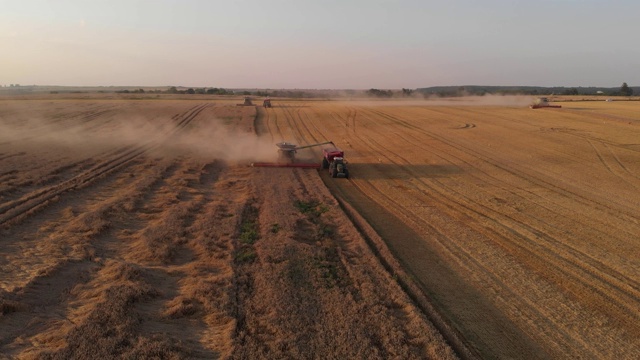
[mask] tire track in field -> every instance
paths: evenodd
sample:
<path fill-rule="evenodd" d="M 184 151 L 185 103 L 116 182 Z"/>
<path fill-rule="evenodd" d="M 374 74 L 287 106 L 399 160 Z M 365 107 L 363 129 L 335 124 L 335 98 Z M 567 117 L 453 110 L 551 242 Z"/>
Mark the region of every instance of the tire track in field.
<path fill-rule="evenodd" d="M 639 177 L 635 176 L 624 166 L 620 160 L 615 154 L 611 148 L 611 146 L 604 142 L 600 142 L 608 152 L 613 159 L 613 163 L 617 164 L 621 171 L 616 171 L 610 163 L 611 162 L 606 160 L 605 155 L 594 143 L 594 141 L 588 139 L 586 140 L 594 151 L 597 157 L 602 164 L 608 171 L 608 172 L 617 177 L 634 188 L 638 190 L 638 185 L 628 180 L 628 177 L 639 179 Z"/>
<path fill-rule="evenodd" d="M 445 322 L 440 314 L 434 312 L 432 305 L 427 305 L 416 300 L 424 295 L 412 294 L 408 286 L 400 284 L 400 285 L 414 301 L 414 304 L 420 308 L 422 312 L 438 330 L 443 337 L 447 340 L 449 344 L 453 344 L 458 355 L 464 358 L 475 358 L 475 353 L 470 350 L 460 334 L 452 330 L 447 322 Z M 315 142 L 319 142 L 315 134 L 324 134 L 313 121 L 307 113 L 303 111 L 304 117 L 300 113 L 299 109 L 297 113 L 297 121 L 290 121 L 289 123 L 302 139 L 311 138 Z M 372 249 L 379 262 L 386 267 L 389 266 L 386 260 L 380 257 L 380 253 L 376 249 Z M 299 173 L 295 173 L 296 178 L 304 185 L 300 177 Z M 352 185 L 358 187 L 362 194 L 368 194 L 359 188 L 356 182 Z M 343 180 L 351 183 L 351 179 L 345 179 Z M 355 119 L 356 110 L 352 118 Z M 335 116 L 332 112 L 331 116 L 335 118 Z M 329 179 L 329 181 L 335 181 L 335 179 Z M 391 271 L 388 267 L 386 271 Z M 370 248 L 373 245 L 368 244 Z M 429 302 L 425 298 L 424 301 Z M 313 131 L 309 128 L 312 127 Z"/>
<path fill-rule="evenodd" d="M 585 254 L 580 252 L 584 258 L 590 260 L 586 262 L 596 262 L 598 261 L 589 256 Z M 429 150 L 421 146 L 419 142 L 414 142 L 413 145 L 414 146 L 421 148 L 426 151 L 428 151 Z M 495 183 L 500 183 L 499 179 L 496 179 L 490 176 L 488 176 L 497 182 Z M 629 278 L 624 277 L 624 281 L 633 281 Z M 459 195 L 465 197 L 464 194 L 457 192 Z M 579 252 L 577 249 L 571 248 L 572 251 L 577 251 Z M 469 198 L 469 202 L 474 202 L 473 200 Z M 535 233 L 540 230 L 536 230 L 531 232 Z M 410 163 L 405 159 L 403 160 L 407 162 L 408 165 Z M 619 276 L 623 276 L 622 275 L 616 272 Z M 588 226 L 588 224 L 583 224 L 584 226 Z M 619 241 L 623 241 L 623 239 L 619 239 Z M 403 158 L 399 155 L 396 155 L 401 158 Z M 451 190 L 455 192 L 455 190 L 451 189 L 449 190 Z M 567 245 L 563 244 L 561 245 L 565 246 Z M 607 234 L 603 234 L 601 235 L 605 235 Z M 630 236 L 633 234 L 629 234 Z M 637 286 L 637 282 L 635 282 L 636 284 Z M 485 160 L 486 162 L 486 159 L 482 159 Z M 518 194 L 513 194 L 516 195 Z M 552 209 L 547 209 L 550 210 Z"/>
<path fill-rule="evenodd" d="M 638 176 L 632 173 L 623 163 L 620 159 L 619 157 L 613 149 L 611 149 L 611 146 L 605 143 L 606 144 L 603 144 L 605 147 L 610 153 L 614 159 L 615 161 L 622 170 L 630 176 L 636 179 L 640 179 L 640 176 Z M 637 188 L 635 185 L 633 186 Z"/>
<path fill-rule="evenodd" d="M 527 172 L 517 169 L 507 164 L 499 163 L 494 160 L 488 155 L 477 149 L 472 149 L 462 144 L 453 142 L 441 136 L 423 129 L 400 119 L 381 112 L 378 113 L 382 116 L 392 121 L 401 123 L 403 127 L 409 128 L 417 132 L 438 140 L 442 143 L 447 145 L 461 152 L 478 158 L 518 178 L 526 179 L 534 184 L 548 189 L 569 199 L 580 201 L 581 204 L 597 208 L 606 208 L 609 212 L 618 216 L 623 216 L 629 221 L 636 221 L 640 220 L 634 208 L 630 209 L 626 206 L 622 204 L 618 204 L 620 208 L 614 208 L 606 201 L 597 202 L 590 198 L 573 191 L 558 186 L 546 180 L 544 174 L 532 169 Z M 625 212 L 621 208 L 626 208 Z M 377 111 L 370 110 L 375 113 Z"/>
<path fill-rule="evenodd" d="M 527 238 L 537 238 L 541 236 L 548 242 L 563 250 L 566 257 L 568 252 L 574 254 L 566 258 L 561 258 L 554 254 L 556 249 L 547 246 L 544 255 L 538 255 L 535 247 L 528 249 L 527 255 L 519 257 L 524 260 L 532 256 L 538 257 L 538 266 L 533 267 L 539 269 L 546 269 L 547 258 L 544 256 L 550 256 L 556 262 L 556 268 L 562 271 L 564 275 L 575 280 L 579 284 L 583 284 L 587 289 L 591 289 L 601 298 L 593 305 L 595 309 L 601 305 L 614 313 L 618 313 L 617 318 L 633 328 L 633 320 L 630 324 L 629 319 L 637 319 L 638 286 L 636 282 L 606 266 L 585 254 L 558 242 L 554 238 L 524 225 L 524 230 L 533 234 L 529 236 L 516 233 L 528 246 Z M 575 291 L 575 287 L 569 286 L 565 284 L 570 294 Z M 482 216 L 486 216 L 483 210 L 478 211 L 468 208 Z M 512 242 L 512 249 L 521 247 L 518 243 Z M 633 286 L 633 290 L 626 290 L 629 285 Z M 399 154 L 395 154 L 394 158 L 402 158 Z M 392 153 L 392 149 L 387 148 L 386 152 Z M 467 207 L 463 204 L 458 202 L 458 206 Z M 511 218 L 510 220 L 519 223 L 516 219 Z M 568 267 L 570 273 L 565 272 Z M 579 291 L 580 294 L 586 291 Z"/>
<path fill-rule="evenodd" d="M 36 164 L 31 168 L 26 168 L 14 169 L 4 174 L 0 175 L 0 183 L 8 183 L 0 191 L 0 196 L 3 196 L 3 203 L 7 203 L 18 199 L 27 194 L 57 181 L 61 182 L 67 179 L 71 178 L 88 169 L 100 162 L 99 157 L 96 156 L 91 158 L 79 160 L 72 163 L 63 163 L 62 165 L 49 169 L 44 169 L 42 164 Z M 106 158 L 116 155 L 122 149 L 118 149 L 109 153 Z M 45 173 L 39 172 L 31 175 L 30 171 L 41 171 L 45 170 Z M 9 179 L 13 181 L 9 185 Z M 5 175 L 9 175 L 5 180 Z"/>
<path fill-rule="evenodd" d="M 210 104 L 201 104 L 193 107 L 184 113 L 172 116 L 176 123 L 175 127 L 170 130 L 165 134 L 164 139 L 151 139 L 138 146 L 130 146 L 124 147 L 122 153 L 100 163 L 88 170 L 70 179 L 44 189 L 39 189 L 16 200 L 0 205 L 0 226 L 5 225 L 14 220 L 33 211 L 45 206 L 47 202 L 60 195 L 66 192 L 85 186 L 99 178 L 122 168 L 143 154 L 156 147 L 164 140 L 173 136 L 183 129 L 206 108 Z"/>
<path fill-rule="evenodd" d="M 537 316 L 529 315 L 531 319 L 535 319 L 535 326 L 540 330 L 551 328 L 554 324 L 534 306 L 533 302 L 521 297 L 510 286 L 506 285 L 495 269 L 478 260 L 473 252 L 458 244 L 452 235 L 465 231 L 450 228 L 446 230 L 441 230 L 418 216 L 415 212 L 394 199 L 367 180 L 359 180 L 351 183 L 355 188 L 351 195 L 357 197 L 356 193 L 369 199 L 374 204 L 378 204 L 384 209 L 394 209 L 393 214 L 406 224 L 415 224 L 420 230 L 420 235 L 429 234 L 429 239 L 435 240 L 442 251 L 456 263 L 459 267 L 464 269 L 469 273 L 474 273 L 476 277 L 487 277 L 502 289 L 502 293 L 509 299 L 518 299 L 509 305 L 523 311 L 527 305 Z M 482 332 L 492 333 L 496 336 L 508 338 L 521 331 L 506 326 L 510 321 L 494 309 L 495 305 L 484 303 L 478 299 L 479 295 L 469 288 L 461 288 L 463 280 L 452 280 L 456 275 L 449 274 L 443 269 L 437 270 L 430 266 L 428 275 L 411 264 L 411 260 L 402 255 L 401 262 L 410 264 L 409 269 L 423 283 L 422 276 L 436 276 L 439 280 L 439 287 L 448 287 L 450 294 L 456 293 L 456 297 L 473 301 L 476 311 L 486 314 L 491 314 L 490 318 L 482 318 Z M 533 344 L 526 345 L 520 340 L 515 343 L 501 343 L 501 347 L 512 348 L 506 352 L 516 355 L 524 352 Z M 566 330 L 560 333 L 564 346 L 575 346 L 576 340 Z M 469 327 L 457 328 L 458 332 L 462 331 L 461 338 L 475 338 L 476 334 L 471 336 Z M 447 324 L 460 322 L 459 318 L 454 316 L 447 319 Z M 477 338 L 467 345 L 478 350 Z M 496 356 L 487 354 L 487 349 L 481 349 L 481 353 L 488 357 Z M 413 253 L 422 253 L 418 244 Z M 517 338 L 524 339 L 525 335 L 523 331 Z M 423 258 L 420 262 L 434 259 Z M 447 312 L 440 305 L 439 310 Z M 438 298 L 439 303 L 445 300 Z M 470 331 L 481 331 L 477 328 Z M 428 292 L 434 291 L 427 287 Z M 481 268 L 481 274 L 476 273 Z M 491 346 L 486 342 L 484 346 Z M 444 307 L 448 308 L 451 304 Z"/>
<path fill-rule="evenodd" d="M 11 140 L 0 142 L 0 145 L 14 144 L 40 138 L 44 136 L 49 136 L 51 132 L 56 132 L 65 131 L 75 127 L 82 126 L 87 122 L 94 120 L 106 114 L 113 112 L 113 105 L 109 106 L 103 105 L 95 105 L 96 109 L 85 110 L 79 113 L 66 116 L 63 114 L 60 115 L 61 119 L 56 121 L 55 119 L 50 123 L 46 125 L 41 125 L 37 127 L 28 129 L 24 136 Z M 55 124 L 56 128 L 51 128 L 51 124 Z M 78 118 L 82 122 L 78 126 Z"/>
<path fill-rule="evenodd" d="M 341 249 L 339 252 L 339 260 L 331 256 L 331 261 L 342 263 L 341 268 L 345 268 L 349 275 L 355 277 L 358 270 L 353 270 L 352 267 L 367 266 L 367 271 L 371 271 L 369 265 L 362 263 L 369 257 L 363 256 L 363 252 L 359 250 L 360 242 L 352 243 L 353 239 L 349 238 L 335 237 L 331 236 L 332 239 L 338 243 Z M 320 194 L 325 193 L 319 189 L 326 186 L 319 182 L 315 171 L 304 170 L 300 169 L 291 169 L 291 176 L 295 179 L 297 198 L 306 200 L 316 198 Z M 289 112 L 289 120 L 293 121 L 290 125 L 298 127 L 291 130 L 301 140 L 318 142 L 318 135 L 322 132 L 314 132 L 318 127 L 313 121 L 312 117 L 307 110 Z M 393 311 L 393 318 L 403 326 L 404 331 L 411 332 L 410 328 L 407 323 L 415 320 L 414 315 L 406 308 L 398 308 Z M 354 290 L 348 290 L 354 295 L 352 295 L 359 303 L 369 301 L 364 299 L 358 299 L 362 296 L 360 287 L 356 286 Z M 334 195 L 327 198 L 323 196 L 323 203 L 331 204 L 336 202 Z M 461 353 L 468 356 L 461 356 L 466 359 L 475 357 L 469 351 Z M 375 344 L 382 351 L 386 350 L 377 341 Z M 306 233 L 299 236 L 306 237 L 310 236 Z M 385 357 L 386 351 L 379 355 Z M 375 251 L 373 251 L 371 256 L 375 256 Z M 365 241 L 362 245 L 367 246 Z M 460 350 L 463 348 L 459 347 L 456 349 Z M 398 285 L 395 281 L 393 285 Z M 376 263 L 378 267 L 380 263 Z"/>
<path fill-rule="evenodd" d="M 588 260 L 592 260 L 589 266 L 593 265 L 594 267 L 598 267 L 602 265 L 598 263 L 598 260 L 596 260 L 588 256 Z M 424 144 L 424 139 L 421 139 L 420 141 L 416 143 L 412 143 L 412 146 L 418 147 L 418 149 L 421 144 L 423 146 L 422 149 L 423 150 L 427 151 L 429 149 L 425 149 L 423 144 Z M 372 146 L 371 149 L 377 153 L 381 153 L 380 147 Z M 393 153 L 391 149 L 387 148 L 387 150 L 383 150 L 382 153 Z M 625 284 L 628 278 L 622 278 L 621 281 L 622 284 Z M 427 135 L 431 138 L 433 138 L 433 134 L 428 133 Z M 627 312 L 628 308 L 627 309 L 622 311 L 628 315 L 629 313 Z M 414 176 L 408 176 L 405 178 L 410 178 L 415 177 L 415 173 Z M 632 308 L 633 306 L 633 300 L 631 303 L 627 302 L 627 304 L 631 304 Z M 536 233 L 532 231 L 533 236 L 537 236 Z M 573 251 L 573 249 L 569 250 L 566 251 Z M 614 287 L 615 285 L 615 280 L 614 282 Z M 404 124 L 407 125 L 411 125 L 409 124 Z M 511 236 L 509 235 L 504 235 L 507 236 Z M 393 136 L 397 136 L 397 133 L 396 135 Z M 524 230 L 527 231 L 527 229 Z M 616 276 L 616 274 L 613 275 Z M 407 127 L 409 126 L 404 126 Z M 606 274 L 605 277 L 607 276 Z"/>
<path fill-rule="evenodd" d="M 363 194 L 377 194 L 376 199 L 384 199 L 384 208 L 391 208 L 396 210 L 396 215 L 399 211 L 410 223 L 417 223 L 422 228 L 430 229 L 429 232 L 437 234 L 436 238 L 438 242 L 451 256 L 455 258 L 458 265 L 470 271 L 477 269 L 483 269 L 483 273 L 489 275 L 494 283 L 498 284 L 502 287 L 505 294 L 512 294 L 511 298 L 520 300 L 525 302 L 537 315 L 531 317 L 538 320 L 547 318 L 535 305 L 533 302 L 516 294 L 510 287 L 503 283 L 499 275 L 495 273 L 493 269 L 476 260 L 473 254 L 459 245 L 455 240 L 415 215 L 414 211 L 404 208 L 402 203 L 397 202 L 376 187 L 369 181 L 363 181 L 364 184 L 368 184 L 366 189 L 361 186 L 360 182 L 354 182 L 353 185 Z M 385 152 L 379 149 L 386 149 L 378 143 L 374 142 L 369 146 L 372 151 L 380 152 L 382 156 L 386 158 L 386 161 L 395 162 L 393 159 L 400 155 L 387 148 Z M 565 347 L 575 346 L 577 340 L 566 331 L 562 332 L 563 343 Z M 548 320 L 547 326 L 539 322 L 536 325 L 540 331 L 553 325 L 552 321 Z M 454 229 L 449 229 L 449 233 L 455 233 Z M 477 267 L 469 267 L 469 264 L 473 264 Z M 418 177 L 412 174 L 411 177 Z"/>
<path fill-rule="evenodd" d="M 0 154 L 0 161 L 8 159 L 14 157 L 22 156 L 26 155 L 26 152 L 22 151 L 17 153 L 5 155 L 4 154 Z"/>
<path fill-rule="evenodd" d="M 419 227 L 430 229 L 441 237 L 439 243 L 445 251 L 458 262 L 458 265 L 470 271 L 469 264 L 477 261 L 465 250 L 461 247 L 455 244 L 455 241 L 426 222 L 422 218 L 417 218 L 413 212 L 404 208 L 402 204 L 376 187 L 371 181 L 358 179 L 357 181 L 350 181 L 348 186 L 353 186 L 356 190 L 352 193 L 358 193 L 367 198 L 375 204 L 380 204 L 381 199 L 383 209 L 394 209 L 393 214 L 404 218 L 406 222 L 420 224 Z M 380 153 L 380 156 L 386 158 L 386 162 L 392 162 L 392 151 L 379 151 L 385 148 L 376 143 L 369 143 L 373 140 L 369 137 L 362 137 L 357 139 L 373 152 Z M 441 317 L 438 313 L 434 313 L 423 307 L 423 311 L 431 318 L 433 323 L 438 324 L 441 333 L 453 336 L 448 328 L 450 319 L 441 324 Z M 495 281 L 495 276 L 490 269 L 485 268 L 485 273 L 491 274 Z M 448 279 L 440 273 L 439 279 L 448 283 Z M 460 340 L 450 339 L 450 343 L 459 343 Z M 462 259 L 455 254 L 466 254 Z M 464 339 L 459 333 L 457 337 Z M 481 309 L 487 310 L 487 308 L 483 308 L 478 304 Z M 514 355 L 520 351 L 513 351 Z M 462 341 L 467 344 L 467 339 Z"/>
<path fill-rule="evenodd" d="M 472 163 L 459 156 L 455 155 L 454 152 L 448 152 L 443 155 L 435 153 L 430 148 L 423 145 L 424 140 L 416 138 L 410 134 L 407 134 L 408 138 L 399 133 L 398 136 L 402 139 L 425 152 L 430 153 L 447 162 L 453 162 L 452 159 L 459 163 L 465 164 L 471 168 L 475 168 L 477 173 L 483 174 L 486 178 L 491 180 L 497 188 L 518 198 L 525 199 L 532 202 L 532 198 L 525 198 L 520 195 L 521 190 L 525 192 L 531 196 L 543 200 L 547 200 L 539 194 L 522 188 L 517 193 L 501 185 L 505 181 L 504 177 L 499 179 L 495 177 L 478 167 L 476 163 Z M 568 217 L 559 213 L 558 209 L 562 209 L 570 216 L 574 214 L 574 210 L 570 209 L 559 203 L 555 203 L 553 207 L 546 206 L 537 201 L 533 201 L 536 205 L 544 208 L 551 213 L 556 213 L 561 216 Z M 449 142 L 443 142 L 441 137 L 435 137 L 436 135 L 424 132 L 416 132 L 428 136 L 432 139 L 436 139 L 453 148 L 481 161 L 487 161 L 487 159 L 480 156 L 475 152 L 465 152 Z M 590 223 L 580 222 L 583 227 L 590 227 Z M 485 180 L 472 174 L 471 176 L 477 178 L 481 183 Z M 534 217 L 535 220 L 551 225 L 539 218 Z M 606 234 L 594 229 L 594 230 L 605 236 L 611 236 L 610 234 Z M 592 218 L 592 221 L 599 222 L 599 218 Z M 494 165 L 496 161 L 488 161 L 489 164 Z M 574 200 L 574 197 L 565 197 L 563 198 Z M 634 234 L 626 232 L 628 236 L 634 236 Z M 518 179 L 525 179 L 519 175 Z M 618 238 L 619 241 L 625 241 L 621 238 Z M 584 202 L 583 205 L 591 205 Z"/>
<path fill-rule="evenodd" d="M 264 135 L 262 136 L 269 136 L 271 141 L 275 143 L 275 139 L 271 125 L 270 117 L 272 116 L 271 112 L 263 108 L 257 107 L 256 117 L 254 123 L 254 128 L 256 136 Z"/>
<path fill-rule="evenodd" d="M 292 134 L 297 142 L 304 142 L 304 137 L 299 128 L 299 127 L 295 121 L 300 110 L 300 109 L 295 107 L 293 111 L 291 107 L 288 106 L 283 109 L 288 126 L 288 128 L 292 130 Z"/>
<path fill-rule="evenodd" d="M 486 179 L 490 179 L 494 186 L 504 192 L 509 194 L 514 197 L 530 202 L 542 208 L 549 213 L 554 213 L 559 216 L 577 223 L 585 228 L 591 228 L 592 236 L 605 237 L 609 237 L 614 236 L 614 240 L 622 242 L 625 241 L 623 238 L 607 233 L 595 228 L 588 223 L 572 218 L 574 214 L 574 210 L 566 207 L 562 204 L 556 203 L 551 206 L 543 204 L 547 199 L 539 194 L 523 188 L 519 188 L 516 192 L 502 186 L 503 179 L 499 179 L 476 167 L 476 172 L 482 174 Z M 475 166 L 475 165 L 452 153 L 447 153 L 445 157 L 435 153 L 429 148 L 423 147 L 420 139 L 418 139 L 409 134 L 407 138 L 400 135 L 406 142 L 446 161 L 451 162 L 451 158 L 472 168 Z M 528 216 L 530 220 L 542 223 L 544 228 L 553 228 L 556 226 L 541 218 L 522 213 L 521 216 Z M 625 230 L 620 230 L 630 237 L 634 237 L 634 233 L 629 232 Z M 446 188 L 464 197 L 467 196 L 449 187 Z M 483 178 L 473 175 L 479 182 L 485 182 Z M 525 197 L 520 194 L 522 192 L 526 193 L 529 197 Z M 599 219 L 593 218 L 592 222 L 599 222 Z M 432 180 L 444 186 L 437 179 Z M 601 224 L 602 227 L 606 227 L 606 224 Z M 488 195 L 493 193 L 486 192 Z M 479 191 L 485 192 L 483 189 Z M 533 199 L 539 199 L 538 201 Z"/>
<path fill-rule="evenodd" d="M 565 132 L 565 134 L 581 138 L 588 140 L 596 141 L 605 145 L 608 145 L 626 150 L 630 150 L 636 152 L 640 152 L 640 149 L 636 149 L 628 147 L 627 144 L 620 144 L 613 141 L 601 138 L 584 133 L 579 132 L 569 131 L 570 132 Z M 476 110 L 477 113 L 488 117 L 498 118 L 502 120 L 507 124 L 513 121 L 513 119 L 504 116 L 498 115 L 485 111 L 480 110 Z M 559 118 L 570 120 L 575 120 L 577 116 L 583 116 L 585 115 L 577 112 L 570 112 L 563 109 L 563 113 L 559 114 Z M 522 120 L 518 122 L 529 125 L 529 123 Z M 594 115 L 592 112 L 588 115 Z"/>
<path fill-rule="evenodd" d="M 283 135 L 284 137 L 284 135 L 281 130 L 279 122 L 279 118 L 278 113 L 279 112 L 275 111 L 273 113 L 273 126 L 276 128 L 273 130 L 273 134 L 279 134 L 281 140 L 284 140 Z M 285 107 L 285 105 L 280 106 L 283 107 Z M 271 120 L 271 117 L 268 119 Z M 284 111 L 284 110 L 285 109 L 281 110 Z"/>

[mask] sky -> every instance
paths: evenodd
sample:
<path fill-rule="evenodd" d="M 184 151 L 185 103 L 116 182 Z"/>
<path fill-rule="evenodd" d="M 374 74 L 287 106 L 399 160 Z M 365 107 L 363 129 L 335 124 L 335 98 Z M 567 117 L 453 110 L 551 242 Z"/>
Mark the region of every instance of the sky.
<path fill-rule="evenodd" d="M 286 89 L 391 89 L 454 85 L 599 86 L 618 87 L 624 82 L 640 87 L 640 0 L 476 0 L 313 0 L 202 0 L 125 0 L 0 0 L 0 84 L 91 86 L 170 86 Z"/>

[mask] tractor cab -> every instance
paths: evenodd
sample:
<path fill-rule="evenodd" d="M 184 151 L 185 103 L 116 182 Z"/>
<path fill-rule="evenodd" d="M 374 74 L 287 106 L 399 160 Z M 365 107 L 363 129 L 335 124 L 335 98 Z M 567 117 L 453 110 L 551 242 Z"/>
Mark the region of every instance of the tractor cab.
<path fill-rule="evenodd" d="M 346 162 L 343 157 L 334 157 L 330 164 L 329 165 L 329 173 L 331 177 L 336 178 L 336 177 L 341 178 L 347 178 L 349 177 L 348 170 L 346 166 Z"/>

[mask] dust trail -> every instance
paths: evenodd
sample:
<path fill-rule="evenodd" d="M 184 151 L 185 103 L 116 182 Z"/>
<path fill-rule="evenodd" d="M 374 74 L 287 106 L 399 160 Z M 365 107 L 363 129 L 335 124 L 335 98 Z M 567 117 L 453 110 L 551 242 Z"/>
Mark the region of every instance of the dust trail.
<path fill-rule="evenodd" d="M 194 156 L 206 159 L 217 159 L 232 162 L 265 161 L 274 159 L 276 153 L 274 144 L 264 141 L 252 133 L 230 130 L 221 120 L 209 119 L 205 122 L 197 121 L 182 129 L 177 129 L 171 119 L 149 119 L 143 116 L 131 116 L 116 118 L 98 125 L 77 123 L 71 124 L 59 124 L 40 117 L 36 113 L 21 117 L 19 122 L 14 115 L 11 119 L 0 117 L 0 152 L 14 152 L 28 150 L 64 150 L 69 153 L 90 156 L 99 152 L 130 146 L 150 145 L 154 153 L 167 157 L 176 156 Z"/>
<path fill-rule="evenodd" d="M 275 144 L 259 137 L 252 133 L 235 131 L 222 126 L 213 121 L 207 123 L 200 123 L 192 129 L 188 129 L 169 139 L 163 142 L 160 148 L 164 153 L 176 155 L 187 155 L 205 158 L 214 158 L 232 162 L 266 161 L 275 160 L 277 153 Z"/>

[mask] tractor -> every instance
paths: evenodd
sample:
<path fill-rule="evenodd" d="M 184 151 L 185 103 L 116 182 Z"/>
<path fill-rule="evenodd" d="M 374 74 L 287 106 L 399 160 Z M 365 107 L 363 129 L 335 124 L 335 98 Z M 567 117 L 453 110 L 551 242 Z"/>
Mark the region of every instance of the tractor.
<path fill-rule="evenodd" d="M 327 148 L 323 149 L 322 169 L 329 169 L 329 174 L 334 178 L 348 178 L 349 176 L 348 170 L 346 165 L 346 161 L 344 158 L 344 151 L 340 150 L 336 148 L 332 149 Z"/>
<path fill-rule="evenodd" d="M 334 157 L 332 162 L 330 162 L 329 167 L 329 173 L 331 177 L 336 178 L 349 178 L 349 174 L 348 170 L 346 166 L 346 162 L 343 157 Z"/>
<path fill-rule="evenodd" d="M 270 108 L 272 107 L 271 100 L 269 99 L 265 99 L 263 102 L 263 107 L 266 108 Z"/>

